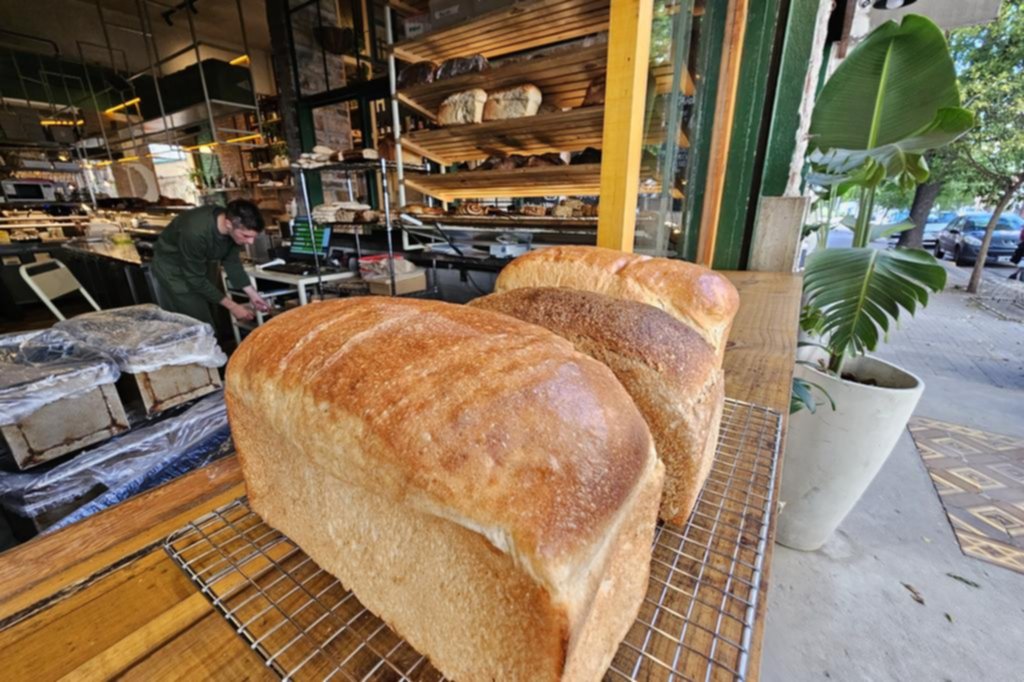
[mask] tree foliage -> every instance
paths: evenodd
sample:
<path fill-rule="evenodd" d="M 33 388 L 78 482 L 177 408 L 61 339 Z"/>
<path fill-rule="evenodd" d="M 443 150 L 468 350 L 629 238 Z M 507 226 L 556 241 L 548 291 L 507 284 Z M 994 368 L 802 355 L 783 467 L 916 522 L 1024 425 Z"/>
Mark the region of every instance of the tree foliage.
<path fill-rule="evenodd" d="M 951 33 L 949 41 L 965 106 L 976 114 L 975 128 L 951 148 L 942 165 L 935 165 L 936 176 L 962 192 L 971 193 L 993 205 L 1024 170 L 1024 0 L 1004 0 L 999 20 L 989 24 L 959 29 Z"/>

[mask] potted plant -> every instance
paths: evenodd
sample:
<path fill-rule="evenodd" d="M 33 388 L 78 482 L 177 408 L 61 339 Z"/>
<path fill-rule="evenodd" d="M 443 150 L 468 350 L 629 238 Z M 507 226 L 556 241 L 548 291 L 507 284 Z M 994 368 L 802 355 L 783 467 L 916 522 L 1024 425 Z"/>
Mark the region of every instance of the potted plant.
<path fill-rule="evenodd" d="M 808 257 L 804 277 L 804 313 L 801 327 L 817 340 L 803 349 L 795 371 L 795 404 L 813 403 L 815 393 L 826 393 L 833 408 L 797 410 L 790 419 L 781 490 L 783 507 L 778 519 L 778 542 L 803 551 L 819 548 L 854 506 L 890 454 L 923 392 L 923 381 L 907 371 L 870 355 L 901 316 L 927 304 L 929 293 L 943 290 L 947 271 L 929 254 L 919 249 L 874 249 L 869 244 L 875 239 L 911 227 L 871 228 L 875 192 L 886 181 L 912 187 L 929 177 L 924 153 L 952 142 L 973 126 L 973 115 L 962 108 L 954 68 L 944 34 L 931 20 L 910 14 L 900 23 L 887 22 L 871 33 L 837 69 L 818 96 L 812 120 L 809 182 L 829 188 L 829 198 L 856 192 L 858 206 L 851 248 L 819 248 Z"/>

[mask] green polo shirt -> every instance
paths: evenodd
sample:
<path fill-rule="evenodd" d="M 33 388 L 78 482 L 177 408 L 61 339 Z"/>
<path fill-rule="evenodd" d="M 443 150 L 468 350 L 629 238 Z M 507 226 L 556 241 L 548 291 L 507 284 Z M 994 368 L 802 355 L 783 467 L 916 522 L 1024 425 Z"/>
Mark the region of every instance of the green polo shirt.
<path fill-rule="evenodd" d="M 152 270 L 162 286 L 167 287 L 175 295 L 197 295 L 216 305 L 225 296 L 207 277 L 209 263 L 216 263 L 223 266 L 232 287 L 241 290 L 251 283 L 240 261 L 238 245 L 227 235 L 221 235 L 217 229 L 217 216 L 224 210 L 214 206 L 203 206 L 184 212 L 178 216 L 164 229 L 155 245 Z"/>

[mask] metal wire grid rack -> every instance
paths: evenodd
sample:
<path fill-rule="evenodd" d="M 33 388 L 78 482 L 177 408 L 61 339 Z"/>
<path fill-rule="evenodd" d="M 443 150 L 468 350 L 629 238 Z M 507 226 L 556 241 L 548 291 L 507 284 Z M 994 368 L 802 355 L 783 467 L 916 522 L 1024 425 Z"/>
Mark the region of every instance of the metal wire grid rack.
<path fill-rule="evenodd" d="M 730 400 L 726 404 L 715 463 L 685 529 L 660 524 L 655 535 L 649 587 L 638 617 L 612 661 L 605 680 L 745 680 L 755 615 L 761 590 L 762 567 L 767 546 L 781 430 L 781 415 L 766 408 Z M 318 567 L 296 544 L 264 523 L 241 498 L 188 524 L 165 540 L 166 551 L 267 664 L 285 680 L 442 680 L 441 673 L 364 606 L 333 577 Z"/>

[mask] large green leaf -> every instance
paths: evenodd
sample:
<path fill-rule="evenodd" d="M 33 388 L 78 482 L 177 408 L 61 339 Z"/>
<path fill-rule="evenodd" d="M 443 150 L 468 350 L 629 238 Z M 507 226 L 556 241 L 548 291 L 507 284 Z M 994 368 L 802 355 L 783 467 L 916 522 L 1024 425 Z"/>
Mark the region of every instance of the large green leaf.
<path fill-rule="evenodd" d="M 878 184 L 887 177 L 914 186 L 928 180 L 929 170 L 923 156 L 929 150 L 945 146 L 957 140 L 974 126 L 974 117 L 972 113 L 959 107 L 941 109 L 934 113 L 934 117 L 921 129 L 902 139 L 865 149 L 830 148 L 813 152 L 809 157 L 815 171 L 812 181 L 821 184 L 836 184 L 843 182 L 869 186 Z"/>
<path fill-rule="evenodd" d="M 873 351 L 903 310 L 913 314 L 918 307 L 927 305 L 929 292 L 942 291 L 946 281 L 946 271 L 929 253 L 914 249 L 882 250 L 858 248 L 816 250 L 809 258 L 804 276 L 804 290 L 807 305 L 820 311 L 820 329 L 833 358 Z"/>
<path fill-rule="evenodd" d="M 930 19 L 910 13 L 901 23 L 887 22 L 872 32 L 840 65 L 824 87 L 816 103 L 810 130 L 812 145 L 817 149 L 867 150 L 893 144 L 917 135 L 931 126 L 939 110 L 960 107 L 960 99 L 954 67 L 943 32 Z"/>

